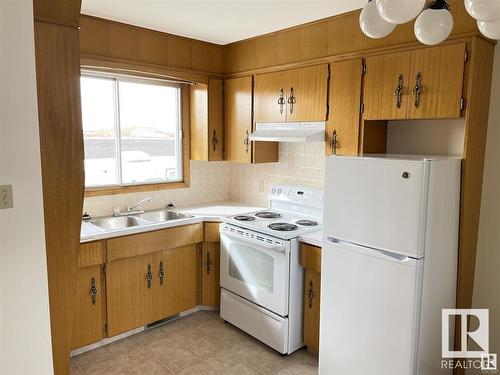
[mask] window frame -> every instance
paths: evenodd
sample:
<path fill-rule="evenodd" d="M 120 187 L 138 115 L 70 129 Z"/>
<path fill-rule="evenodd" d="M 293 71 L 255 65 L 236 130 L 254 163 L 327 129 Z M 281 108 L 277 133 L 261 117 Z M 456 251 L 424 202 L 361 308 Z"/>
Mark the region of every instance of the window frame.
<path fill-rule="evenodd" d="M 117 170 L 117 178 L 120 182 L 120 184 L 93 186 L 85 186 L 85 197 L 130 193 L 134 192 L 151 191 L 181 188 L 189 187 L 189 178 L 190 174 L 189 167 L 189 108 L 186 104 L 189 100 L 189 90 L 183 82 L 172 81 L 141 76 L 135 76 L 127 75 L 111 72 L 103 72 L 98 70 L 82 69 L 81 76 L 109 79 L 113 80 L 115 112 L 114 119 L 114 130 L 116 137 L 115 142 L 117 142 L 116 154 Z M 119 100 L 119 82 L 143 83 L 179 88 L 178 104 L 179 123 L 178 134 L 178 142 L 176 142 L 177 165 L 182 175 L 179 179 L 168 181 L 157 181 L 133 183 L 122 183 L 121 142 L 121 130 Z M 82 125 L 82 141 L 84 139 Z"/>

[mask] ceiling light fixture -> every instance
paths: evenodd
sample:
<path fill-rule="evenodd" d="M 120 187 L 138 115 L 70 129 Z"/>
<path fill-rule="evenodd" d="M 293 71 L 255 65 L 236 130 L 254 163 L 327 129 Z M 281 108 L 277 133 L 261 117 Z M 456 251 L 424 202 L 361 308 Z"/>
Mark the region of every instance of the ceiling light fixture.
<path fill-rule="evenodd" d="M 487 22 L 483 21 L 477 21 L 480 32 L 485 36 L 491 39 L 493 39 L 500 40 L 500 21 Z"/>
<path fill-rule="evenodd" d="M 479 21 L 491 22 L 500 20 L 500 1 L 496 0 L 465 0 L 465 7 L 468 13 L 474 18 Z"/>
<path fill-rule="evenodd" d="M 428 45 L 436 45 L 446 40 L 451 33 L 453 28 L 453 18 L 449 10 L 449 6 L 445 0 L 435 0 L 429 4 L 425 10 L 420 14 L 416 20 L 414 27 L 414 31 L 417 38 L 421 43 Z"/>
<path fill-rule="evenodd" d="M 401 24 L 406 23 L 417 17 L 419 13 L 423 10 L 426 0 L 376 0 L 376 4 L 378 12 L 382 18 L 391 23 L 396 24 Z"/>
<path fill-rule="evenodd" d="M 361 12 L 359 20 L 361 31 L 366 35 L 371 38 L 376 39 L 382 38 L 388 35 L 395 29 L 396 25 L 386 21 L 378 13 L 375 0 L 369 0 L 368 2 Z"/>

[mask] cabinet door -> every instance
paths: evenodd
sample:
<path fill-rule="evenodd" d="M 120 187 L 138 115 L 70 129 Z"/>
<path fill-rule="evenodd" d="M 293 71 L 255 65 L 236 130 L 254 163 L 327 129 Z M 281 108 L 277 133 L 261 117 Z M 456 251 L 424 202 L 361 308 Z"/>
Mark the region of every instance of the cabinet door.
<path fill-rule="evenodd" d="M 360 111 L 362 75 L 362 70 L 363 64 L 361 59 L 347 61 L 335 63 L 331 64 L 330 92 L 330 98 L 329 102 L 330 112 L 326 130 L 326 154 L 358 155 L 359 147 Z"/>
<path fill-rule="evenodd" d="M 175 271 L 172 277 L 172 284 L 175 291 L 175 309 L 179 312 L 189 310 L 197 305 L 196 295 L 197 289 L 197 256 L 196 245 L 191 245 L 174 249 L 175 267 Z"/>
<path fill-rule="evenodd" d="M 286 122 L 286 103 L 285 72 L 277 72 L 275 73 L 271 73 L 256 75 L 255 78 L 254 100 L 255 110 L 255 122 Z"/>
<path fill-rule="evenodd" d="M 410 57 L 411 52 L 396 53 L 366 58 L 366 69 L 364 91 L 364 120 L 375 120 L 382 119 L 386 120 L 395 119 L 405 119 L 407 115 L 407 109 L 409 82 Z"/>
<path fill-rule="evenodd" d="M 157 281 L 153 274 L 154 270 L 153 255 L 145 255 L 141 256 L 123 259 L 107 263 L 106 285 L 107 297 L 108 335 L 113 336 L 146 324 L 152 321 L 152 316 L 153 286 Z"/>
<path fill-rule="evenodd" d="M 103 279 L 102 265 L 91 266 L 93 267 L 80 268 L 77 272 L 76 292 L 72 340 L 72 349 L 79 348 L 89 344 L 97 342 L 105 337 L 105 294 Z"/>
<path fill-rule="evenodd" d="M 191 160 L 208 161 L 208 85 L 199 83 L 190 86 L 190 126 Z"/>
<path fill-rule="evenodd" d="M 415 50 L 411 52 L 410 86 L 411 92 L 411 99 L 408 103 L 408 118 L 415 119 L 456 118 L 460 117 L 464 70 L 465 58 L 465 43 L 462 43 L 430 48 Z"/>
<path fill-rule="evenodd" d="M 319 351 L 319 336 L 320 314 L 320 304 L 321 274 L 310 269 L 305 269 L 304 302 L 304 343 L 311 352 L 318 353 Z"/>
<path fill-rule="evenodd" d="M 176 256 L 176 249 L 170 249 L 154 254 L 154 282 L 153 298 L 154 302 L 153 307 L 153 321 L 157 321 L 175 314 L 179 312 L 176 308 L 175 297 L 176 279 L 177 275 Z"/>
<path fill-rule="evenodd" d="M 226 145 L 226 160 L 243 163 L 251 163 L 252 149 L 251 151 L 252 143 L 247 140 L 252 131 L 252 77 L 243 77 L 241 78 L 229 79 L 225 80 L 224 93 L 224 110 L 225 116 L 224 120 Z"/>
<path fill-rule="evenodd" d="M 202 259 L 202 305 L 209 306 L 218 307 L 220 303 L 220 242 L 203 242 Z"/>
<path fill-rule="evenodd" d="M 223 131 L 223 81 L 220 79 L 210 79 L 208 87 L 208 121 L 209 161 L 219 161 L 223 160 L 223 148 L 224 144 Z"/>
<path fill-rule="evenodd" d="M 286 118 L 288 122 L 315 121 L 325 121 L 327 113 L 327 95 L 328 73 L 328 64 L 291 70 L 286 72 L 286 85 L 287 111 Z"/>

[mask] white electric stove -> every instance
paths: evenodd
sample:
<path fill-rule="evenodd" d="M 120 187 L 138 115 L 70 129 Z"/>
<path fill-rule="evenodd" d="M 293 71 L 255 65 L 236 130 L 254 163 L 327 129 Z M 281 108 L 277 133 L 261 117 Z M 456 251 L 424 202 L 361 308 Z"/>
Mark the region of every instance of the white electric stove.
<path fill-rule="evenodd" d="M 302 337 L 303 269 L 299 263 L 299 245 L 298 236 L 308 232 L 321 230 L 321 222 L 323 210 L 323 193 L 320 189 L 286 186 L 274 186 L 269 190 L 270 209 L 227 218 L 221 226 L 221 310 L 220 314 L 223 319 L 235 325 L 283 354 L 289 354 L 303 346 Z"/>

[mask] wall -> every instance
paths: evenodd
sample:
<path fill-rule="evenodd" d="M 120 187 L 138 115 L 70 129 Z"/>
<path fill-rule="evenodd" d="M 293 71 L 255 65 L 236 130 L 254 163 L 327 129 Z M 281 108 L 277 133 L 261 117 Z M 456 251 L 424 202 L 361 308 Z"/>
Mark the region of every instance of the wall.
<path fill-rule="evenodd" d="M 242 202 L 259 206 L 268 206 L 267 193 L 271 185 L 283 184 L 318 187 L 323 189 L 324 171 L 324 143 L 280 143 L 279 148 L 279 163 L 255 164 L 244 164 L 232 163 L 230 171 L 230 196 L 231 200 Z"/>
<path fill-rule="evenodd" d="M 465 119 L 454 119 L 452 120 L 422 120 L 392 121 L 388 122 L 387 152 L 394 154 L 417 154 L 440 155 L 450 155 L 459 156 L 463 155 L 465 127 Z"/>
<path fill-rule="evenodd" d="M 0 374 L 52 374 L 52 360 L 45 247 L 37 107 L 34 52 L 32 0 L 0 0 L 0 184 L 12 184 L 14 191 L 14 209 L 0 210 Z"/>
<path fill-rule="evenodd" d="M 230 164 L 227 162 L 208 162 L 190 161 L 190 187 L 183 189 L 176 189 L 105 196 L 86 198 L 84 202 L 84 211 L 95 217 L 111 215 L 113 212 L 113 207 L 120 207 L 122 209 L 146 197 L 151 197 L 153 202 L 144 204 L 143 208 L 148 210 L 159 208 L 164 208 L 169 202 L 173 202 L 176 206 L 189 205 L 193 204 L 228 200 L 230 196 L 229 189 L 229 178 Z"/>
<path fill-rule="evenodd" d="M 473 308 L 490 308 L 490 352 L 498 354 L 500 360 L 500 296 L 498 289 L 500 282 L 500 205 L 498 199 L 498 195 L 500 191 L 500 149 L 497 144 L 500 139 L 500 106 L 494 105 L 500 101 L 500 48 L 496 46 L 492 92 L 489 120 L 482 199 L 478 245 L 476 263 L 473 303 Z M 477 372 L 468 372 L 472 374 Z"/>

